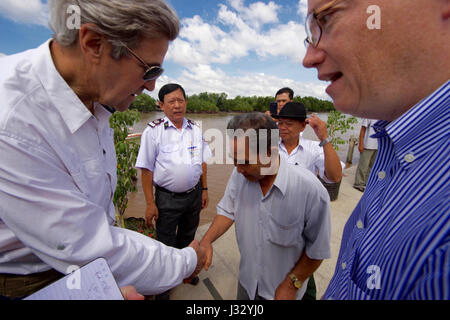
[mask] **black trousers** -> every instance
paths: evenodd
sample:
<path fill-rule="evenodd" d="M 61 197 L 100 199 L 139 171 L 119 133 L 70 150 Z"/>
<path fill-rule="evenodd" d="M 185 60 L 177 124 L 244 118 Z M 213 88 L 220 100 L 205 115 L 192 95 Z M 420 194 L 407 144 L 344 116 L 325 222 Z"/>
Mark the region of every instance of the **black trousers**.
<path fill-rule="evenodd" d="M 179 194 L 163 191 L 157 188 L 155 194 L 155 202 L 159 212 L 159 216 L 156 222 L 156 234 L 157 240 L 169 246 L 181 249 L 186 247 L 194 240 L 196 231 L 198 227 L 200 219 L 200 214 L 202 202 L 202 193 L 200 182 L 190 194 Z"/>

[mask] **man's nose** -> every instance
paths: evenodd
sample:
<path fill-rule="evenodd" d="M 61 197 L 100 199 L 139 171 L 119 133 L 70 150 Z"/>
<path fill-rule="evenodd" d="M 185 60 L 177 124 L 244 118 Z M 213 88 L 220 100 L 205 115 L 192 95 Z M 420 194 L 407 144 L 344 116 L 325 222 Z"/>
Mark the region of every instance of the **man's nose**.
<path fill-rule="evenodd" d="M 309 45 L 307 49 L 306 54 L 303 60 L 303 66 L 306 68 L 316 68 L 321 64 L 324 62 L 326 55 L 325 51 L 317 47 L 318 48 L 316 48 L 311 45 Z"/>
<path fill-rule="evenodd" d="M 153 91 L 155 89 L 156 81 L 157 80 L 152 80 L 150 81 L 144 82 L 144 83 L 143 87 L 149 91 Z"/>

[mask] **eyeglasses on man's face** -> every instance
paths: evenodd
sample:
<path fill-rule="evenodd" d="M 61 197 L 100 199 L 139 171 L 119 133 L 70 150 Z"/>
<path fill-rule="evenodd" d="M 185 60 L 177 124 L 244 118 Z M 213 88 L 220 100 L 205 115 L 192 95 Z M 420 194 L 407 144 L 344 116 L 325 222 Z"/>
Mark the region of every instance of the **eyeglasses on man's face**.
<path fill-rule="evenodd" d="M 131 55 L 132 55 L 144 66 L 145 70 L 143 77 L 143 80 L 146 82 L 154 80 L 161 76 L 164 71 L 163 67 L 157 66 L 150 66 L 141 59 L 136 53 L 123 43 L 120 44 L 125 47 Z"/>
<path fill-rule="evenodd" d="M 323 29 L 327 23 L 332 13 L 334 13 L 335 6 L 343 0 L 334 0 L 329 2 L 321 7 L 311 12 L 307 17 L 305 23 L 305 28 L 307 37 L 304 41 L 304 44 L 307 49 L 311 45 L 315 48 L 317 47 L 321 39 L 323 33 Z"/>

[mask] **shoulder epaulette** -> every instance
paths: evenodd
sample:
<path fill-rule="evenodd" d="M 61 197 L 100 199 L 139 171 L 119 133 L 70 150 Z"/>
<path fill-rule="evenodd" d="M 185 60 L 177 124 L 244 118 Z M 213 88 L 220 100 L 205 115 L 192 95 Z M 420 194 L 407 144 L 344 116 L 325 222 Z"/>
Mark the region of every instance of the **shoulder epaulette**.
<path fill-rule="evenodd" d="M 194 126 L 199 126 L 197 123 L 192 120 L 188 119 L 187 120 L 187 121 L 191 126 L 196 125 Z"/>
<path fill-rule="evenodd" d="M 154 128 L 159 125 L 163 123 L 164 121 L 164 119 L 162 118 L 160 119 L 158 119 L 153 121 L 147 124 L 151 127 Z"/>

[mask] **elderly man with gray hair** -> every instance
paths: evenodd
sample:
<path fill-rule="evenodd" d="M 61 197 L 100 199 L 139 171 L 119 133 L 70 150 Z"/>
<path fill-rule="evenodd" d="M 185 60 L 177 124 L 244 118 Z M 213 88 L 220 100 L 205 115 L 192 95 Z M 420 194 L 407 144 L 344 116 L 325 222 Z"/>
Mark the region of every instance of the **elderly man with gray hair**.
<path fill-rule="evenodd" d="M 108 122 L 109 114 L 104 105 L 123 112 L 144 89 L 154 90 L 156 79 L 163 73 L 162 64 L 170 43 L 179 34 L 179 20 L 175 12 L 162 0 L 96 0 L 50 0 L 48 4 L 54 37 L 37 48 L 0 59 L 0 94 L 2 104 L 0 110 L 0 256 L 0 297 L 21 298 L 58 279 L 74 265 L 81 266 L 99 257 L 106 259 L 119 285 L 134 285 L 141 294 L 157 294 L 177 285 L 201 268 L 204 260 L 204 251 L 195 240 L 187 249 L 175 249 L 134 232 L 114 226 L 115 212 L 112 200 L 117 180 L 113 134 Z M 74 4 L 80 10 L 80 28 L 68 29 L 68 13 Z"/>

